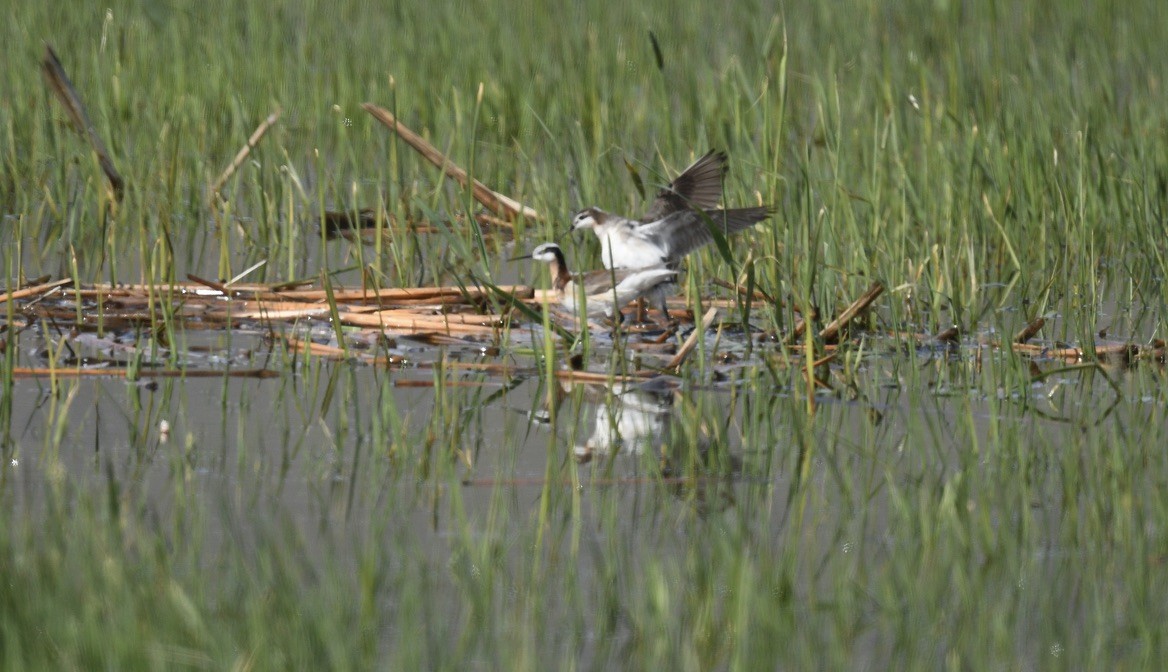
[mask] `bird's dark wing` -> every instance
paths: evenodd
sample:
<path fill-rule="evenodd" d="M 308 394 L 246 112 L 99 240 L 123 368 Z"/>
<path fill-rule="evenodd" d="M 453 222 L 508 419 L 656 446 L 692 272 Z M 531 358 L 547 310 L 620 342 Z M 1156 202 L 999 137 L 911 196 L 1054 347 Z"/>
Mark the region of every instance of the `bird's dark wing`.
<path fill-rule="evenodd" d="M 705 210 L 716 207 L 722 197 L 722 179 L 727 169 L 726 163 L 727 157 L 725 152 L 710 150 L 688 167 L 667 186 L 661 189 L 641 221 L 650 222 L 660 220 L 675 212 L 696 208 Z"/>
<path fill-rule="evenodd" d="M 700 213 L 692 210 L 675 212 L 656 224 L 647 224 L 642 227 L 641 233 L 665 242 L 668 259 L 678 260 L 693 251 L 713 241 L 713 237 L 706 222 Z M 773 208 L 765 206 L 722 210 L 710 210 L 705 213 L 718 229 L 728 236 L 748 228 L 770 217 L 773 213 Z"/>

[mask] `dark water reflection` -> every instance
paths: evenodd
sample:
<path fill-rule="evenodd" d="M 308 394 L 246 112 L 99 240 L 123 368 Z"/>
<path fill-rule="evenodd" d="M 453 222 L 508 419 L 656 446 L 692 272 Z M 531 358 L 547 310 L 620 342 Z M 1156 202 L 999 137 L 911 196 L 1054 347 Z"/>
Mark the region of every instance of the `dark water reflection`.
<path fill-rule="evenodd" d="M 1064 569 L 1066 504 L 1058 478 L 1080 458 L 1063 463 L 1063 445 L 1090 446 L 1083 436 L 1107 436 L 1108 427 L 1137 428 L 1155 442 L 1164 414 L 1164 392 L 1153 369 L 1108 370 L 1107 374 L 1073 368 L 1036 380 L 1022 376 L 1008 355 L 988 354 L 980 363 L 947 350 L 873 354 L 839 363 L 826 373 L 831 388 L 808 398 L 795 367 L 746 361 L 718 371 L 611 385 L 545 379 L 529 356 L 482 357 L 471 349 L 429 350 L 427 364 L 395 369 L 272 354 L 257 335 L 230 358 L 233 365 L 250 366 L 267 357 L 285 368 L 272 379 L 192 378 L 135 383 L 114 379 L 17 379 L 11 396 L 9 438 L 0 472 L 0 495 L 9 516 L 54 525 L 64 501 L 88 501 L 120 509 L 124 527 L 163 538 L 167 549 L 206 569 L 261 564 L 274 553 L 295 556 L 309 575 L 350 576 L 375 547 L 385 569 L 414 586 L 437 623 L 465 608 L 467 596 L 488 577 L 513 591 L 540 567 L 559 568 L 539 602 L 551 620 L 587 641 L 600 660 L 617 656 L 604 648 L 636 640 L 625 609 L 642 573 L 677 559 L 722 590 L 719 567 L 699 569 L 743 545 L 800 557 L 784 589 L 803 596 L 840 593 L 839 577 L 874 575 L 890 582 L 919 555 L 920 534 L 967 539 L 933 530 L 970 518 L 982 526 L 960 532 L 996 539 L 1038 538 L 1010 569 L 1039 583 L 1045 564 Z M 575 615 L 607 604 L 618 614 L 609 625 L 571 624 Z M 866 650 L 877 665 L 890 662 L 882 640 L 874 635 Z M 407 589 L 395 583 L 385 598 L 390 612 Z M 1028 474 L 1003 492 L 1002 474 Z M 459 635 L 448 625 L 431 636 L 437 641 Z M 475 368 L 504 361 L 509 374 Z"/>

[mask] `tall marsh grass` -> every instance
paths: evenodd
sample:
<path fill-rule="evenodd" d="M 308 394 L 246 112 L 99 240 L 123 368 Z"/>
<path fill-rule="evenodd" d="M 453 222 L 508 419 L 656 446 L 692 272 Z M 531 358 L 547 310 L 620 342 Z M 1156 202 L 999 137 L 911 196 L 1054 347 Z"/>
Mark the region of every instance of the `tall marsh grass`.
<path fill-rule="evenodd" d="M 542 356 L 543 371 L 496 395 L 495 380 L 445 371 L 397 372 L 288 356 L 278 381 L 167 380 L 156 390 L 125 382 L 14 380 L 12 369 L 66 324 L 17 329 L 13 301 L 4 305 L 0 488 L 0 663 L 6 669 L 564 668 L 1155 669 L 1165 657 L 1168 442 L 1164 372 L 1156 361 L 1129 368 L 1091 362 L 1036 377 L 1031 360 L 975 343 L 1004 339 L 1040 315 L 1051 343 L 1164 339 L 1166 262 L 1168 9 L 1158 0 L 1122 3 L 888 2 L 598 3 L 183 3 L 139 0 L 89 6 L 10 2 L 0 29 L 7 71 L 0 83 L 0 246 L 7 286 L 38 276 L 165 285 L 189 274 L 273 282 L 326 277 L 330 284 L 400 286 L 515 276 L 538 284 L 540 270 L 505 262 L 518 249 L 563 235 L 571 212 L 587 204 L 632 214 L 645 208 L 633 172 L 650 192 L 711 146 L 729 151 L 728 204 L 776 203 L 776 218 L 729 241 L 732 261 L 781 306 L 752 305 L 753 325 L 785 334 L 800 314 L 834 314 L 876 280 L 887 286 L 866 338 L 843 349 L 831 369 L 831 391 L 817 393 L 796 360 L 772 352 L 750 353 L 739 367 L 689 366 L 675 404 L 675 456 L 623 455 L 578 465 L 570 456 L 598 402 L 569 395 L 544 424 L 528 422 L 553 397 L 554 337 L 503 358 Z M 464 222 L 470 200 L 362 111 L 364 100 L 383 105 L 487 184 L 548 217 L 476 236 Z M 38 66 L 46 41 L 55 47 L 128 184 L 124 200 L 111 204 L 94 157 L 44 87 Z M 322 212 L 377 207 L 389 236 L 366 248 L 321 240 Z M 713 246 L 688 261 L 692 305 L 736 271 Z M 207 190 L 259 122 L 277 108 L 283 115 L 214 202 Z M 935 333 L 954 324 L 968 337 L 965 348 L 907 347 L 882 333 Z M 145 339 L 185 344 L 182 324 L 168 314 Z M 567 241 L 575 268 L 599 265 L 593 240 Z M 396 387 L 408 375 L 433 381 L 435 389 Z"/>

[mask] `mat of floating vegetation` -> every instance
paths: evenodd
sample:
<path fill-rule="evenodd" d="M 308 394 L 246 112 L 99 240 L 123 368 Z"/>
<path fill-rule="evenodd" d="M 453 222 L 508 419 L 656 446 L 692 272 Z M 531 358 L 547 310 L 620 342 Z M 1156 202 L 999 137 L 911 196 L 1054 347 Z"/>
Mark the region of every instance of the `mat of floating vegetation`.
<path fill-rule="evenodd" d="M 483 356 L 499 351 L 492 347 L 533 333 L 542 324 L 532 319 L 549 299 L 547 292 L 520 285 L 499 287 L 459 286 L 404 288 L 323 288 L 289 284 L 226 284 L 190 276 L 189 282 L 151 285 L 81 284 L 68 279 L 38 282 L 0 292 L 0 323 L 7 334 L 41 322 L 93 349 L 127 351 L 125 357 L 57 358 L 49 366 L 13 368 L 13 375 L 123 375 L 142 378 L 178 375 L 177 371 L 139 362 L 132 355 L 141 346 L 118 344 L 117 339 L 82 335 L 122 331 L 149 332 L 155 344 L 165 338 L 166 326 L 176 324 L 189 331 L 246 333 L 266 343 L 265 349 L 278 342 L 291 353 L 331 359 L 354 359 L 382 367 L 418 364 L 420 358 L 403 355 L 378 346 L 388 339 L 403 338 L 420 346 L 473 346 Z M 986 352 L 1007 348 L 1034 361 L 1034 376 L 1045 375 L 1038 363 L 1075 364 L 1085 361 L 1124 366 L 1143 360 L 1165 362 L 1165 344 L 1160 340 L 1144 346 L 1126 342 L 1094 343 L 1086 347 L 1034 340 L 1044 323 L 1038 318 L 1008 342 L 966 337 L 951 328 L 933 335 L 855 330 L 852 323 L 884 290 L 877 283 L 808 339 L 803 321 L 784 334 L 720 331 L 718 342 L 727 348 L 735 339 L 757 341 L 758 352 L 779 349 L 805 357 L 810 345 L 814 368 L 830 366 L 841 339 L 879 339 L 978 360 Z M 664 371 L 677 371 L 695 346 L 699 335 L 716 326 L 718 310 L 734 307 L 733 299 L 703 301 L 710 309 L 698 322 L 680 299 L 669 307 L 671 316 L 689 330 L 689 337 L 679 345 L 680 337 L 659 329 L 642 332 L 634 325 L 626 325 L 625 348 L 660 359 L 645 372 L 622 375 L 638 378 Z M 263 370 L 244 366 L 230 369 L 235 376 L 265 376 Z M 564 376 L 610 376 L 577 370 L 565 372 Z M 714 363 L 734 363 L 738 356 L 725 353 Z M 582 326 L 561 315 L 574 329 Z"/>

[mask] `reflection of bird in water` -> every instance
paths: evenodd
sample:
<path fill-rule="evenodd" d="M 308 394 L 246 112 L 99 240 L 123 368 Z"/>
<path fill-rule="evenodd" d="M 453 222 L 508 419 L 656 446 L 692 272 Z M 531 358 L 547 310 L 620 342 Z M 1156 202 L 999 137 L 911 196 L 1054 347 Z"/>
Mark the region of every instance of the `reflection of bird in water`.
<path fill-rule="evenodd" d="M 592 433 L 586 441 L 573 447 L 574 458 L 580 463 L 622 456 L 651 457 L 658 476 L 667 480 L 672 495 L 690 502 L 701 512 L 719 511 L 733 505 L 735 484 L 742 471 L 742 457 L 730 453 L 725 439 L 715 423 L 707 423 L 702 413 L 679 391 L 679 380 L 666 376 L 629 383 L 613 382 L 610 386 L 602 382 L 563 379 L 553 402 L 558 409 L 570 393 L 579 393 L 581 400 L 595 408 Z M 634 483 L 645 477 L 641 474 L 628 482 Z M 643 465 L 641 458 L 630 464 Z"/>
<path fill-rule="evenodd" d="M 593 434 L 585 443 L 574 448 L 574 452 L 578 460 L 587 461 L 595 452 L 624 452 L 630 454 L 640 454 L 650 449 L 660 453 L 666 452 L 671 442 L 671 426 L 674 420 L 672 390 L 653 390 L 642 387 L 627 387 L 618 383 L 613 385 L 611 398 L 597 400 Z"/>

